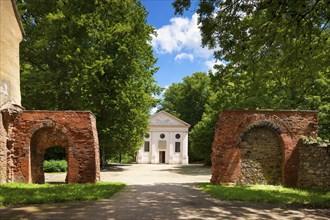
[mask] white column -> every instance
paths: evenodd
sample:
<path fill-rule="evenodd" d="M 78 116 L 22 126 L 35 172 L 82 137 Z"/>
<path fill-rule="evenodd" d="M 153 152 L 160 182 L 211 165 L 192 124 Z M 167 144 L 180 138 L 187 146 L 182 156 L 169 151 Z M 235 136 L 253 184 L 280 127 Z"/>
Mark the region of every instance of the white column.
<path fill-rule="evenodd" d="M 154 164 L 158 163 L 157 159 L 156 150 L 157 152 L 156 148 L 156 144 L 158 139 L 157 140 L 156 135 L 157 133 L 155 132 L 151 132 L 151 147 L 150 145 L 151 149 L 150 148 L 151 152 L 151 163 Z"/>
<path fill-rule="evenodd" d="M 152 143 L 151 148 L 152 149 L 151 152 L 152 150 L 151 156 L 152 154 L 151 159 L 151 163 L 153 164 L 157 163 L 157 159 L 156 155 L 155 151 L 156 153 L 156 144 L 154 143 Z"/>
<path fill-rule="evenodd" d="M 174 163 L 173 158 L 173 150 L 174 152 L 173 147 L 174 149 L 173 144 L 173 133 L 171 132 L 169 132 L 169 142 L 168 147 L 169 145 L 168 149 L 169 163 L 169 164 L 173 164 Z"/>
<path fill-rule="evenodd" d="M 143 163 L 143 158 L 144 144 L 138 152 L 137 155 L 137 163 Z"/>
<path fill-rule="evenodd" d="M 189 132 L 185 133 L 182 143 L 182 164 L 188 164 L 188 160 L 189 162 L 188 157 L 188 133 Z"/>

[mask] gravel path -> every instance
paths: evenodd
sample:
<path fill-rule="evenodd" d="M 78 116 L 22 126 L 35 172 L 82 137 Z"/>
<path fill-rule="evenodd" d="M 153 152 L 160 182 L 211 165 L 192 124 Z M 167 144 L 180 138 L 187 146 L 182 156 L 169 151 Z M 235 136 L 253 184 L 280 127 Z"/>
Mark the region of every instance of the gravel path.
<path fill-rule="evenodd" d="M 7 219 L 11 218 L 16 219 L 211 219 L 311 219 L 330 219 L 330 209 L 310 209 L 282 208 L 275 205 L 265 204 L 257 204 L 242 202 L 231 202 L 215 200 L 196 188 L 196 183 L 204 182 L 208 182 L 210 178 L 210 169 L 200 166 L 194 165 L 186 166 L 164 165 L 122 165 L 111 167 L 110 171 L 102 171 L 101 176 L 102 181 L 122 182 L 126 183 L 128 187 L 110 199 L 90 202 L 33 205 L 4 208 L 0 208 L 0 219 Z M 55 181 L 59 181 L 60 176 L 49 176 L 48 180 Z"/>

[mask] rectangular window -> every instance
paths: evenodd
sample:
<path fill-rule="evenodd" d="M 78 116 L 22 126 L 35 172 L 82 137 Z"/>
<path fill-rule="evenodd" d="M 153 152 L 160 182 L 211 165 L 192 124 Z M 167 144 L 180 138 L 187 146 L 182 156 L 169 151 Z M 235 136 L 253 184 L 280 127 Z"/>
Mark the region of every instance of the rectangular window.
<path fill-rule="evenodd" d="M 180 152 L 180 142 L 175 142 L 175 152 Z"/>
<path fill-rule="evenodd" d="M 144 144 L 144 152 L 149 152 L 150 148 L 150 142 L 149 141 L 145 141 Z"/>

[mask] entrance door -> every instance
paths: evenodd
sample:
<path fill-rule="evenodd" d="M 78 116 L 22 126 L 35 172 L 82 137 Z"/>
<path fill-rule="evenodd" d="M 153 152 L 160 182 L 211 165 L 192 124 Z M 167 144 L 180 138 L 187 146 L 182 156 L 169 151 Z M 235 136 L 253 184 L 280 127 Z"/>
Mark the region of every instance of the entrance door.
<path fill-rule="evenodd" d="M 165 151 L 159 151 L 159 163 L 165 163 Z"/>

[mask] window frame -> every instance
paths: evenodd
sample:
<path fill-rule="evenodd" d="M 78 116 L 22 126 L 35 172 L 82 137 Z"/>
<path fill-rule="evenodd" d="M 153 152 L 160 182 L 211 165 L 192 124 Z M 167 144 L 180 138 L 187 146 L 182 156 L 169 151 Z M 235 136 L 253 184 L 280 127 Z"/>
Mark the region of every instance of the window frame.
<path fill-rule="evenodd" d="M 150 152 L 150 141 L 145 141 L 144 144 L 144 152 Z M 147 150 L 146 151 L 146 149 L 147 149 Z"/>
<path fill-rule="evenodd" d="M 181 151 L 181 142 L 175 142 L 175 150 L 174 148 L 175 152 L 176 153 L 180 153 Z"/>

